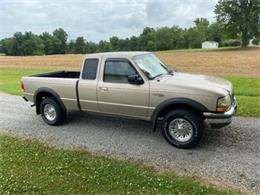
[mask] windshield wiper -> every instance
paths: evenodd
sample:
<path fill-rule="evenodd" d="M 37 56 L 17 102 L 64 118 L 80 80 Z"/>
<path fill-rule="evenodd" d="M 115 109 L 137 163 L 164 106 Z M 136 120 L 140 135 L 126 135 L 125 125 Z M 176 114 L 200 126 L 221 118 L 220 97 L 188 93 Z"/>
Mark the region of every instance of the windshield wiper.
<path fill-rule="evenodd" d="M 153 80 L 158 77 L 163 75 L 165 73 L 160 73 L 162 74 L 159 74 L 151 78 L 151 80 Z"/>
<path fill-rule="evenodd" d="M 153 80 L 156 78 L 165 74 L 172 75 L 174 74 L 172 70 L 170 70 L 166 73 L 162 73 L 155 76 L 150 79 Z"/>

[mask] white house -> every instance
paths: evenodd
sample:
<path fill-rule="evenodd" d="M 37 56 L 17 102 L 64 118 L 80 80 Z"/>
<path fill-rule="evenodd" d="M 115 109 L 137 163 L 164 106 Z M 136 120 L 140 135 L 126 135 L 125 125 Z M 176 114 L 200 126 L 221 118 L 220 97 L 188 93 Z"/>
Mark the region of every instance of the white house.
<path fill-rule="evenodd" d="M 202 47 L 203 49 L 208 48 L 218 48 L 219 47 L 219 43 L 214 41 L 206 41 L 202 43 Z"/>

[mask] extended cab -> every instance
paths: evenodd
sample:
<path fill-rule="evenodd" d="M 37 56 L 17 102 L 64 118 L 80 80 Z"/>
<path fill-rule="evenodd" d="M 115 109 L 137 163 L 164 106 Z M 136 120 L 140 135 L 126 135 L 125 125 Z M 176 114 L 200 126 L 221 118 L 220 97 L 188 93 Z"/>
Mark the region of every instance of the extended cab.
<path fill-rule="evenodd" d="M 167 141 L 174 146 L 182 148 L 190 148 L 196 145 L 200 139 L 206 122 L 213 127 L 222 127 L 230 123 L 235 112 L 237 106 L 231 83 L 224 79 L 211 76 L 200 75 L 181 73 L 171 70 L 153 54 L 149 52 L 114 52 L 110 53 L 104 53 L 90 54 L 86 56 L 83 62 L 81 72 L 64 71 L 48 73 L 23 77 L 21 81 L 21 86 L 24 92 L 23 98 L 27 101 L 33 102 L 36 107 L 36 113 L 41 115 L 44 121 L 50 125 L 58 125 L 65 121 L 67 111 L 76 110 L 102 113 L 151 121 L 152 127 L 155 130 L 159 123 L 162 128 L 162 132 Z"/>

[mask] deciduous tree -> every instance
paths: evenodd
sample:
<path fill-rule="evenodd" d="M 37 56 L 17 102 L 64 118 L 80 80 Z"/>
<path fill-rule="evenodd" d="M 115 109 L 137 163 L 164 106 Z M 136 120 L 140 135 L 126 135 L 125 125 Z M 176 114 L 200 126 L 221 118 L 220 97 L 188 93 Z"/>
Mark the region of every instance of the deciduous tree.
<path fill-rule="evenodd" d="M 242 47 L 247 47 L 249 43 L 249 39 L 253 37 L 258 35 L 260 30 L 260 0 L 219 0 L 216 6 L 215 11 L 217 19 L 218 22 L 222 23 L 227 31 L 228 32 L 233 34 L 239 34 L 241 37 L 242 43 Z"/>

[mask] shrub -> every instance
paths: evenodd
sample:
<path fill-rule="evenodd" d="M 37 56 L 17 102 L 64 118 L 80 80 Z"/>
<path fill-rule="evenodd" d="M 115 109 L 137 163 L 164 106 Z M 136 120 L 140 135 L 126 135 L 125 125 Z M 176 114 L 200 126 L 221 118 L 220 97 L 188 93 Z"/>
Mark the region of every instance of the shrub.
<path fill-rule="evenodd" d="M 228 40 L 224 41 L 222 45 L 226 47 L 239 46 L 241 45 L 241 41 L 239 40 L 233 39 Z"/>
<path fill-rule="evenodd" d="M 256 45 L 260 45 L 260 38 L 254 38 L 252 42 L 252 44 Z"/>

